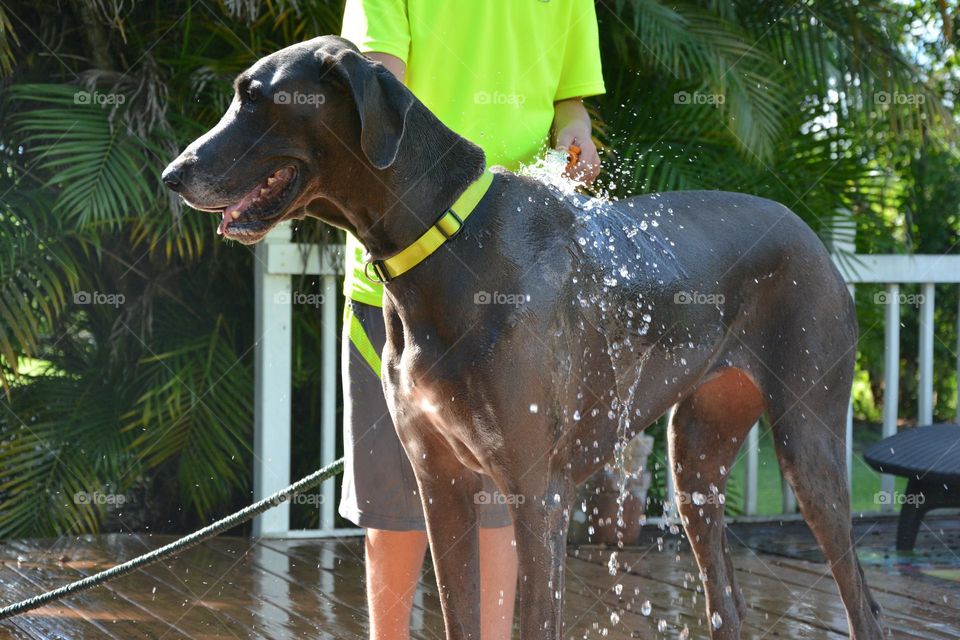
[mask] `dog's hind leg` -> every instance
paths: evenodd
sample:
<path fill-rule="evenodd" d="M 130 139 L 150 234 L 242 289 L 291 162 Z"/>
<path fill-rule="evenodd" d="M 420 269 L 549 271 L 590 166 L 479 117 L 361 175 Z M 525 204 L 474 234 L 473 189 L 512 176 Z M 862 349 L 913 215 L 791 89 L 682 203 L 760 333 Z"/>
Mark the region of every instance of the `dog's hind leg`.
<path fill-rule="evenodd" d="M 833 381 L 818 380 L 800 400 L 792 394 L 770 401 L 770 415 L 778 459 L 783 472 L 794 491 L 805 520 L 816 538 L 829 564 L 846 610 L 852 640 L 875 640 L 883 637 L 879 621 L 879 608 L 869 592 L 855 549 L 853 539 L 843 433 L 846 417 L 850 380 L 836 380 L 836 375 Z"/>
<path fill-rule="evenodd" d="M 725 533 L 723 495 L 729 470 L 750 428 L 763 410 L 762 399 L 756 385 L 740 369 L 728 368 L 711 375 L 678 405 L 669 428 L 668 440 L 679 511 L 687 537 L 698 563 L 706 597 L 711 639 L 739 639 L 741 625 L 746 612 L 742 596 L 736 584 Z"/>

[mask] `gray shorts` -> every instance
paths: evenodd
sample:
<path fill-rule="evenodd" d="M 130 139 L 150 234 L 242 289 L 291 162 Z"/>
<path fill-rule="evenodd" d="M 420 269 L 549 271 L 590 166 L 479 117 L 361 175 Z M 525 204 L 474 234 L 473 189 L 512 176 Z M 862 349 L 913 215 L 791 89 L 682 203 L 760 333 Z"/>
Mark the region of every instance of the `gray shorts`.
<path fill-rule="evenodd" d="M 350 336 L 350 321 L 344 323 L 341 357 L 344 401 L 344 437 L 345 463 L 339 512 L 341 516 L 361 527 L 395 531 L 426 530 L 422 506 L 413 470 L 396 433 L 389 414 L 379 376 Z M 348 311 L 355 316 L 378 356 L 385 345 L 385 329 L 382 309 L 347 299 Z M 481 527 L 496 528 L 510 525 L 512 521 L 507 505 L 501 504 L 478 504 Z M 489 477 L 484 477 L 484 490 L 489 495 L 496 495 L 495 485 Z"/>

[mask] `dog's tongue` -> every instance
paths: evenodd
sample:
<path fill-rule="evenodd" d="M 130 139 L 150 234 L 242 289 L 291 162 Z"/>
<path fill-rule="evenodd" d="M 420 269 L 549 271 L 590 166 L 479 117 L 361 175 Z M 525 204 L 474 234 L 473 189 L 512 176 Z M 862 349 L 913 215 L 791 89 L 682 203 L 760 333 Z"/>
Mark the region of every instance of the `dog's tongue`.
<path fill-rule="evenodd" d="M 251 205 L 258 195 L 260 187 L 258 186 L 246 194 L 240 201 L 233 205 L 228 206 L 223 210 L 221 223 L 218 227 L 218 234 L 223 235 L 227 230 L 231 222 L 237 218 L 241 213 Z"/>

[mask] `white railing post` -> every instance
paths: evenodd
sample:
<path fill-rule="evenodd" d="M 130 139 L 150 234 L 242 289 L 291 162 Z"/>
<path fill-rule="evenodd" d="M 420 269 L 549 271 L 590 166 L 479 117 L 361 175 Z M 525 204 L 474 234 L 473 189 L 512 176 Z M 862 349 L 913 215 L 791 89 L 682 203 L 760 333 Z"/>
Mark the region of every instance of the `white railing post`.
<path fill-rule="evenodd" d="M 931 283 L 923 283 L 921 290 L 919 334 L 919 347 L 918 366 L 919 370 L 918 391 L 918 425 L 929 425 L 933 423 L 933 375 L 934 353 L 934 317 L 935 285 Z"/>
<path fill-rule="evenodd" d="M 896 434 L 897 430 L 899 386 L 899 362 L 900 308 L 899 303 L 900 291 L 899 284 L 889 283 L 886 287 L 885 326 L 884 391 L 883 424 L 882 432 L 883 438 Z M 893 493 L 895 486 L 894 477 L 888 474 L 883 474 L 881 481 L 881 489 L 889 495 Z M 891 500 L 887 500 L 880 508 L 885 511 L 892 510 Z"/>
<path fill-rule="evenodd" d="M 676 515 L 679 513 L 676 502 L 675 486 L 673 477 L 674 465 L 673 461 L 669 453 L 669 445 L 667 448 L 667 457 L 668 467 L 666 477 L 666 502 L 670 507 L 670 513 Z M 676 409 L 676 405 L 672 405 L 665 415 L 667 433 L 668 432 Z"/>
<path fill-rule="evenodd" d="M 337 339 L 339 326 L 337 315 L 337 283 L 339 278 L 331 273 L 322 275 L 323 306 L 322 313 L 322 351 L 321 442 L 321 461 L 323 465 L 328 465 L 336 459 L 336 446 L 337 434 L 336 411 L 337 387 L 339 380 L 337 373 L 337 363 L 339 352 Z M 335 510 L 336 482 L 329 481 L 322 484 L 322 502 L 321 517 L 319 525 L 321 530 L 333 530 L 335 526 Z"/>
<path fill-rule="evenodd" d="M 291 390 L 292 308 L 290 275 L 270 273 L 267 266 L 267 254 L 271 244 L 288 243 L 293 233 L 289 223 L 281 223 L 255 248 L 255 331 L 254 466 L 254 501 L 259 500 L 287 486 L 290 482 L 291 454 Z M 257 517 L 253 524 L 253 536 L 284 534 L 289 530 L 289 502 L 285 502 Z"/>
<path fill-rule="evenodd" d="M 746 444 L 747 448 L 744 489 L 744 513 L 747 515 L 755 515 L 757 511 L 757 501 L 759 454 L 759 423 L 756 423 L 749 431 Z"/>

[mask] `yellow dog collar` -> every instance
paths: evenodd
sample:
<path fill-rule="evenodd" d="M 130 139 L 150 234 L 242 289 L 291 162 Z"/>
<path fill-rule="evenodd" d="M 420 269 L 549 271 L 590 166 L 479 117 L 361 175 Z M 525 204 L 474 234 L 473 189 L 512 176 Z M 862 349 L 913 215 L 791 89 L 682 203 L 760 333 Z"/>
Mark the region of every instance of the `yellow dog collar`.
<path fill-rule="evenodd" d="M 458 234 L 466 220 L 486 193 L 493 179 L 493 174 L 485 170 L 479 179 L 473 182 L 454 203 L 426 232 L 410 245 L 393 256 L 383 260 L 374 260 L 365 264 L 365 276 L 375 282 L 383 283 L 388 282 L 418 265 L 438 249 L 448 240 Z"/>

